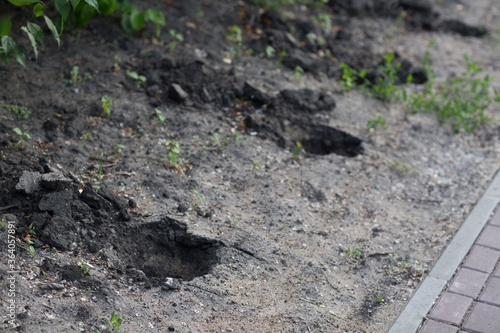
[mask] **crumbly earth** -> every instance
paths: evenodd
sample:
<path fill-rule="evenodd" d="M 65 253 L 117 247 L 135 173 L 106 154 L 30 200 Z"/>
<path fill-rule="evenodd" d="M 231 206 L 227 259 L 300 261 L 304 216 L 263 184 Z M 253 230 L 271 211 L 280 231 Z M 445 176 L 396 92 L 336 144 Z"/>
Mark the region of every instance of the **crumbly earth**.
<path fill-rule="evenodd" d="M 396 53 L 406 72 L 423 79 L 421 65 L 425 51 L 430 50 L 436 74 L 440 80 L 465 71 L 465 53 L 494 78 L 491 86 L 500 88 L 499 37 L 500 7 L 498 1 L 380 2 L 331 1 L 325 8 L 284 8 L 280 13 L 261 9 L 246 1 L 140 1 L 142 8 L 158 8 L 167 14 L 167 26 L 159 38 L 139 34 L 129 37 L 120 30 L 117 17 L 97 18 L 85 29 L 68 29 L 59 48 L 48 36 L 36 64 L 28 42 L 18 38 L 29 57 L 26 68 L 1 63 L 0 154 L 0 231 L 1 323 L 5 332 L 103 332 L 113 312 L 124 318 L 119 332 L 385 332 L 490 182 L 499 166 L 500 144 L 497 121 L 482 124 L 475 132 L 454 134 L 449 124 L 440 124 L 433 113 L 412 114 L 403 104 L 379 101 L 358 90 L 343 92 L 339 84 L 342 62 L 374 74 L 385 53 Z M 239 62 L 229 48 L 238 49 L 225 35 L 235 23 L 243 30 Z M 18 120 L 6 105 L 18 105 L 33 110 L 28 120 Z M 387 129 L 368 129 L 367 121 L 381 115 Z M 113 100 L 109 117 L 103 113 L 101 98 L 106 95 Z M 15 127 L 31 135 L 22 149 Z M 310 19 L 322 12 L 332 14 L 331 22 Z M 133 70 L 147 79 L 142 83 L 125 74 Z M 267 44 L 287 55 L 265 54 Z M 491 105 L 488 114 L 499 120 L 498 105 Z M 176 41 L 168 30 L 183 34 L 184 41 Z M 74 65 L 79 67 L 78 78 L 69 76 Z M 296 77 L 295 66 L 303 67 L 304 73 Z M 30 253 L 27 241 L 33 241 L 34 253 Z M 9 317 L 12 301 L 16 319 Z M 300 141 L 305 151 L 296 150 Z"/>

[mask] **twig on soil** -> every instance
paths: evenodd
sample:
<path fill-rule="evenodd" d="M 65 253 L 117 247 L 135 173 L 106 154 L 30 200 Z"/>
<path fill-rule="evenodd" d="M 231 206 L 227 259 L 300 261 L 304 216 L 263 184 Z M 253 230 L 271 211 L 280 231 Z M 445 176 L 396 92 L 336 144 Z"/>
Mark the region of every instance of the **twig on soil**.
<path fill-rule="evenodd" d="M 0 211 L 9 209 L 17 206 L 15 205 L 7 205 L 9 206 L 1 207 L 0 206 Z"/>

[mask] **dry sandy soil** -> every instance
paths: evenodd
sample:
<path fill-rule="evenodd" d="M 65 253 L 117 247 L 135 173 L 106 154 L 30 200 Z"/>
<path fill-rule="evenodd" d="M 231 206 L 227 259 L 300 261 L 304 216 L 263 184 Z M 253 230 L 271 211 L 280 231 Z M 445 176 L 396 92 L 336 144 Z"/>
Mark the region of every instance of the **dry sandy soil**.
<path fill-rule="evenodd" d="M 125 319 L 119 332 L 385 332 L 499 169 L 500 142 L 498 121 L 482 124 L 475 132 L 454 134 L 450 124 L 440 124 L 433 113 L 411 113 L 404 104 L 379 101 L 359 90 L 341 91 L 341 61 L 374 74 L 386 54 L 395 52 L 405 71 L 423 79 L 422 61 L 427 50 L 432 55 L 433 71 L 440 81 L 465 71 L 465 53 L 494 78 L 491 86 L 500 88 L 499 35 L 500 5 L 498 1 L 440 1 L 436 3 L 405 1 L 332 1 L 322 8 L 298 7 L 269 12 L 246 1 L 140 1 L 142 8 L 158 8 L 166 13 L 167 25 L 159 39 L 141 34 L 127 36 L 120 30 L 117 17 L 97 18 L 85 29 L 67 29 L 60 48 L 48 37 L 36 63 L 27 41 L 20 40 L 28 56 L 27 66 L 1 64 L 0 115 L 0 236 L 1 323 L 5 332 L 105 332 L 104 322 L 114 312 Z M 234 24 L 242 28 L 242 48 L 239 62 L 229 51 L 236 46 L 225 35 Z M 27 120 L 18 120 L 6 105 L 21 105 L 33 111 Z M 9 229 L 16 237 L 15 264 L 8 263 Z M 367 121 L 381 115 L 388 130 L 368 128 Z M 101 97 L 105 94 L 113 99 L 111 115 L 103 115 Z M 21 149 L 16 127 L 32 136 Z M 173 166 L 168 155 L 177 141 L 179 162 Z M 173 48 L 170 28 L 185 36 Z M 126 74 L 132 70 L 147 78 L 140 84 Z M 287 54 L 265 56 L 266 45 Z M 499 120 L 498 105 L 492 104 L 487 113 Z M 312 20 L 320 13 L 331 13 L 331 21 Z M 300 141 L 306 151 L 293 155 L 295 143 Z M 305 69 L 300 81 L 293 71 L 297 65 Z M 79 78 L 70 78 L 72 67 L 79 66 Z M 34 241 L 34 254 L 27 250 L 26 240 Z M 14 302 L 15 320 L 9 317 L 10 302 Z M 406 84 L 407 89 L 419 89 L 419 84 Z M 155 110 L 162 111 L 163 124 Z M 8 294 L 14 280 L 14 295 Z"/>

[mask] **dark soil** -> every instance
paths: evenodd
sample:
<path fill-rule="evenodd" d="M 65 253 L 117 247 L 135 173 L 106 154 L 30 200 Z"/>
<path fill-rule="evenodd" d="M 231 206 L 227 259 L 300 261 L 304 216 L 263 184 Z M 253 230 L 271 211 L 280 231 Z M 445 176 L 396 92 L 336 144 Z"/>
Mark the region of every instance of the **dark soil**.
<path fill-rule="evenodd" d="M 464 70 L 463 54 L 467 53 L 494 78 L 492 86 L 499 87 L 498 45 L 499 9 L 483 1 L 466 4 L 456 1 L 332 1 L 324 7 L 289 7 L 279 12 L 258 8 L 249 1 L 172 1 L 140 1 L 142 8 L 159 8 L 167 15 L 167 26 L 158 39 L 147 33 L 128 36 L 120 30 L 118 17 L 102 17 L 91 21 L 87 29 L 67 28 L 59 50 L 55 41 L 48 37 L 36 63 L 28 41 L 18 37 L 29 59 L 26 68 L 0 63 L 0 103 L 28 107 L 32 112 L 28 120 L 19 120 L 6 108 L 0 108 L 0 247 L 1 306 L 7 308 L 14 299 L 14 320 L 4 310 L 0 316 L 5 332 L 94 332 L 113 311 L 126 319 L 121 328 L 128 332 L 382 332 L 387 330 L 411 294 L 469 212 L 499 167 L 500 143 L 497 122 L 485 123 L 476 132 L 454 134 L 450 126 L 439 124 L 433 114 L 411 114 L 403 104 L 380 102 L 359 91 L 343 92 L 339 85 L 342 61 L 357 70 L 367 69 L 367 77 L 374 82 L 380 74 L 377 68 L 391 52 L 401 64 L 400 82 L 412 73 L 415 89 L 428 79 L 420 64 L 431 39 L 438 41 L 431 51 L 437 75 L 443 79 Z M 236 46 L 225 35 L 235 23 L 244 31 L 240 62 L 229 51 Z M 387 121 L 387 131 L 367 129 L 367 122 L 377 114 Z M 9 261 L 9 231 L 16 236 L 15 264 Z M 105 94 L 114 100 L 109 117 L 104 114 L 101 99 Z M 31 135 L 22 149 L 15 127 Z M 180 143 L 179 162 L 171 161 L 173 143 Z M 147 79 L 141 84 L 126 74 L 133 70 Z M 168 30 L 183 34 L 185 42 L 175 42 Z M 69 72 L 78 65 L 80 78 L 72 81 Z M 8 295 L 12 275 L 15 279 L 15 296 Z M 331 14 L 331 21 L 318 21 L 319 13 Z M 293 72 L 298 65 L 305 71 L 300 79 Z M 34 254 L 28 252 L 26 241 L 33 240 Z M 266 57 L 266 46 L 272 46 L 277 52 Z M 492 108 L 488 114 L 498 118 L 498 109 Z"/>

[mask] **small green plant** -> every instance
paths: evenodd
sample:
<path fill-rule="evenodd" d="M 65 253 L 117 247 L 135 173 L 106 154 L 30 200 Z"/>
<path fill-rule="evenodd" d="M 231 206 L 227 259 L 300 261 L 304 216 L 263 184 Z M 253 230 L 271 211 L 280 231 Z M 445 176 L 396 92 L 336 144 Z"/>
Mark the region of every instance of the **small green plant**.
<path fill-rule="evenodd" d="M 373 119 L 368 120 L 367 125 L 368 129 L 372 129 L 376 130 L 378 126 L 379 127 L 385 131 L 386 129 L 387 131 L 386 124 L 386 120 L 385 122 L 382 118 L 382 116 L 374 116 Z"/>
<path fill-rule="evenodd" d="M 305 150 L 300 142 L 296 142 L 296 145 L 292 151 L 292 156 L 294 159 L 298 159 L 303 155 L 305 154 Z"/>
<path fill-rule="evenodd" d="M 358 73 L 353 69 L 349 67 L 346 63 L 342 62 L 341 65 L 343 72 L 340 82 L 339 82 L 344 91 L 350 90 L 356 87 L 356 81 L 358 77 L 363 78 L 366 76 L 366 70 L 362 71 L 363 72 Z"/>
<path fill-rule="evenodd" d="M 33 223 L 31 223 L 28 227 L 27 234 L 31 237 L 36 236 L 35 227 L 34 228 Z"/>
<path fill-rule="evenodd" d="M 27 251 L 30 255 L 34 255 L 35 251 L 34 246 L 33 247 L 34 242 L 27 238 L 26 245 L 19 245 L 19 247 Z"/>
<path fill-rule="evenodd" d="M 303 82 L 303 78 L 304 70 L 301 66 L 296 66 L 294 69 L 295 77 L 297 78 L 300 87 L 304 87 L 305 86 Z"/>
<path fill-rule="evenodd" d="M 193 202 L 193 210 L 196 206 L 200 207 L 203 206 L 204 202 L 204 200 L 203 195 L 198 192 L 199 191 L 193 190 L 189 190 L 192 192 L 196 195 L 197 199 L 197 200 Z"/>
<path fill-rule="evenodd" d="M 19 137 L 19 139 L 15 146 L 15 148 L 19 147 L 20 145 L 21 149 L 23 149 L 25 148 L 26 140 L 30 140 L 31 138 L 31 137 L 28 133 L 24 132 L 22 132 L 22 130 L 18 128 L 14 128 L 13 130 Z"/>
<path fill-rule="evenodd" d="M 267 58 L 272 58 L 276 53 L 276 49 L 270 45 L 267 45 L 265 49 L 265 54 Z"/>
<path fill-rule="evenodd" d="M 178 42 L 181 42 L 181 44 L 184 40 L 184 36 L 180 33 L 175 32 L 175 30 L 171 29 L 169 30 L 169 34 L 173 39 L 172 41 L 168 43 L 168 47 L 170 52 L 174 51 L 176 47 Z"/>
<path fill-rule="evenodd" d="M 144 84 L 146 81 L 147 80 L 145 76 L 141 75 L 134 71 L 131 71 L 127 72 L 127 75 L 132 78 L 136 80 L 136 88 L 140 88 L 141 84 Z"/>
<path fill-rule="evenodd" d="M 485 115 L 485 110 L 494 102 L 500 102 L 500 95 L 497 91 L 493 89 L 493 95 L 490 91 L 491 76 L 477 77 L 482 73 L 482 69 L 478 67 L 476 62 L 465 55 L 467 70 L 460 75 L 439 84 L 435 83 L 434 77 L 430 72 L 431 59 L 427 51 L 424 61 L 424 68 L 429 68 L 429 80 L 422 90 L 415 92 L 406 100 L 409 108 L 416 112 L 421 111 L 431 111 L 436 113 L 438 120 L 442 123 L 449 122 L 455 132 L 462 130 L 469 132 L 475 129 L 479 124 L 492 119 Z"/>
<path fill-rule="evenodd" d="M 384 297 L 376 294 L 375 295 L 376 300 L 380 303 L 384 303 L 385 301 Z"/>
<path fill-rule="evenodd" d="M 257 162 L 254 160 L 252 160 L 252 172 L 254 172 L 261 167 L 261 163 Z"/>
<path fill-rule="evenodd" d="M 229 51 L 233 58 L 236 65 L 237 66 L 238 65 L 240 61 L 240 57 L 242 49 L 242 31 L 240 27 L 234 24 L 226 34 L 226 38 L 230 43 L 234 45 L 229 48 Z"/>
<path fill-rule="evenodd" d="M 170 151 L 168 155 L 168 161 L 167 163 L 168 167 L 172 168 L 178 171 L 178 172 L 182 172 L 183 170 L 186 166 L 182 159 L 179 157 L 180 151 L 180 142 L 174 141 L 165 141 L 164 143 L 168 146 L 172 145 Z"/>
<path fill-rule="evenodd" d="M 15 105 L 11 105 L 0 102 L 0 106 L 9 111 L 19 120 L 24 120 L 28 119 L 29 115 L 31 114 L 31 110 L 23 106 Z"/>
<path fill-rule="evenodd" d="M 327 13 L 320 13 L 316 15 L 311 17 L 311 19 L 315 24 L 319 24 L 320 26 L 324 28 L 328 28 L 331 27 L 332 15 Z"/>
<path fill-rule="evenodd" d="M 103 110 L 104 115 L 108 118 L 111 114 L 111 107 L 113 104 L 113 100 L 109 97 L 107 95 L 103 95 L 101 99 Z"/>
<path fill-rule="evenodd" d="M 118 144 L 113 147 L 113 150 L 115 153 L 123 155 L 123 150 L 126 149 L 126 146 L 122 144 Z"/>
<path fill-rule="evenodd" d="M 401 99 L 401 89 L 395 86 L 399 80 L 396 73 L 400 70 L 401 64 L 399 61 L 396 65 L 391 64 L 394 58 L 395 58 L 395 54 L 387 54 L 384 58 L 385 62 L 384 65 L 378 67 L 378 70 L 382 71 L 385 75 L 377 77 L 377 83 L 369 85 L 372 95 L 376 98 L 385 101 L 396 101 Z M 412 82 L 412 78 L 410 74 L 407 80 L 408 82 Z"/>
<path fill-rule="evenodd" d="M 86 262 L 81 259 L 80 260 L 80 267 L 82 275 L 91 275 L 91 272 L 93 268 L 90 264 Z"/>
<path fill-rule="evenodd" d="M 92 133 L 93 132 L 88 132 L 82 136 L 81 141 L 85 141 L 89 139 L 91 137 Z"/>
<path fill-rule="evenodd" d="M 66 84 L 74 84 L 92 80 L 92 78 L 91 74 L 86 72 L 83 77 L 81 76 L 80 75 L 80 70 L 78 66 L 73 66 L 68 79 L 64 79 L 63 82 Z"/>
<path fill-rule="evenodd" d="M 100 163 L 98 175 L 96 182 L 95 180 L 96 186 L 96 194 L 100 189 L 102 184 L 109 181 L 108 179 L 104 179 L 103 174 L 103 163 L 104 161 L 103 152 L 100 152 Z"/>
<path fill-rule="evenodd" d="M 275 68 L 280 68 L 286 55 L 286 51 L 285 50 L 281 50 L 278 54 L 279 56 L 275 64 Z"/>
<path fill-rule="evenodd" d="M 212 134 L 212 143 L 210 147 L 204 146 L 203 149 L 217 150 L 222 154 L 223 154 L 226 147 L 230 144 L 237 144 L 240 138 L 240 134 L 239 133 L 236 129 L 232 129 L 230 134 L 221 134 L 217 132 L 216 132 Z"/>
<path fill-rule="evenodd" d="M 119 329 L 123 323 L 124 322 L 124 318 L 114 313 L 116 312 L 114 310 L 111 315 L 111 317 L 109 321 L 105 320 L 103 322 L 106 328 L 105 331 L 101 332 L 96 329 L 95 329 L 94 333 L 119 333 Z"/>
<path fill-rule="evenodd" d="M 362 253 L 361 249 L 349 246 L 343 251 L 347 256 L 347 258 L 351 260 L 356 261 L 362 258 L 363 253 Z"/>
<path fill-rule="evenodd" d="M 157 122 L 163 125 L 166 125 L 165 119 L 166 119 L 162 112 L 162 111 L 157 108 L 155 108 L 155 112 L 157 116 Z"/>
<path fill-rule="evenodd" d="M 404 176 L 408 175 L 410 173 L 414 170 L 414 167 L 404 162 L 400 159 L 397 159 L 391 163 L 391 166 L 399 175 Z"/>

